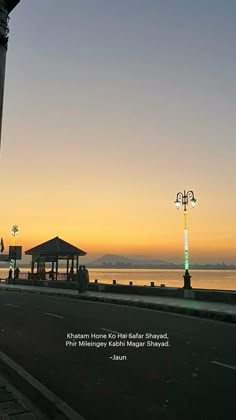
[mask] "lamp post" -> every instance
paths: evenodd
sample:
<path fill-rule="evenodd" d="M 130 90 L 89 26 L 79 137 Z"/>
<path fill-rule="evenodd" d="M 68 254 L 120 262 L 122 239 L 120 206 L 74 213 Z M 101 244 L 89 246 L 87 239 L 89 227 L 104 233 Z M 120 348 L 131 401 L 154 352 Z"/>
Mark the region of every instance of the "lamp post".
<path fill-rule="evenodd" d="M 16 245 L 15 244 L 15 237 L 18 233 L 18 227 L 19 226 L 15 225 L 12 227 L 11 234 L 13 235 L 12 242 L 12 246 Z M 10 263 L 10 269 L 12 269 L 13 267 L 13 261 L 11 258 Z M 15 260 L 14 266 L 14 272 L 16 268 L 16 258 Z"/>
<path fill-rule="evenodd" d="M 177 209 L 179 209 L 180 205 L 184 206 L 184 253 L 185 269 L 185 273 L 183 277 L 184 279 L 184 289 L 191 289 L 191 277 L 188 270 L 189 270 L 189 261 L 188 244 L 188 240 L 187 219 L 187 206 L 191 200 L 192 207 L 194 207 L 196 203 L 196 199 L 195 199 L 193 191 L 188 191 L 187 193 L 184 189 L 184 193 L 181 192 L 177 193 L 175 204 Z"/>

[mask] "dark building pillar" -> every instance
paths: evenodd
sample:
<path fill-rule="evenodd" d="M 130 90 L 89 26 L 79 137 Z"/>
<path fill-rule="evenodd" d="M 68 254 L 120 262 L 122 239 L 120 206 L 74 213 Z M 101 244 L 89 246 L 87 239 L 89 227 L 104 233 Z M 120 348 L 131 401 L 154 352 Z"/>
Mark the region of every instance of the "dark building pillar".
<path fill-rule="evenodd" d="M 5 78 L 6 56 L 8 41 L 8 33 L 9 31 L 8 26 L 9 14 L 16 6 L 21 0 L 0 0 L 0 146 L 1 144 L 2 119 L 3 109 L 4 88 Z"/>

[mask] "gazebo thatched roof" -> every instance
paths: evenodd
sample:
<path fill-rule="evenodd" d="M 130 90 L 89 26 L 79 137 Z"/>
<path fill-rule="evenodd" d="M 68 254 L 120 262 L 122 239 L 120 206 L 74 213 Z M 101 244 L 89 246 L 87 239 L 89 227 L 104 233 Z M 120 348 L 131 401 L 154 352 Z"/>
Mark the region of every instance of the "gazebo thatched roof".
<path fill-rule="evenodd" d="M 59 258 L 67 257 L 70 256 L 70 257 L 77 256 L 83 256 L 87 254 L 86 252 L 74 246 L 63 240 L 58 237 L 56 237 L 52 239 L 37 246 L 26 251 L 25 252 L 26 255 L 39 256 L 55 256 Z"/>

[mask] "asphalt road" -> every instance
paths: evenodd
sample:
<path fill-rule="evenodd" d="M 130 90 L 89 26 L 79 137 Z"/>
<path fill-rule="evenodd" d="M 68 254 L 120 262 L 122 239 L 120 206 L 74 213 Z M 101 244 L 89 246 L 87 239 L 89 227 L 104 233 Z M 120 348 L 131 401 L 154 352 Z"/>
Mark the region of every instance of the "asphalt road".
<path fill-rule="evenodd" d="M 0 295 L 0 349 L 56 394 L 87 420 L 158 420 L 235 420 L 236 414 L 234 397 L 236 386 L 236 326 L 219 322 L 131 307 L 30 294 L 3 292 Z M 145 342 L 145 347 L 108 346 L 108 342 L 127 342 L 126 338 L 117 338 L 117 333 L 143 334 L 144 338 L 127 341 L 135 343 Z M 116 339 L 74 339 L 67 337 L 71 334 L 116 334 Z M 66 341 L 107 342 L 106 348 L 66 346 Z M 164 338 L 147 340 L 145 333 L 164 334 Z M 159 347 L 147 347 L 147 341 L 166 344 Z M 119 356 L 123 360 L 116 360 Z"/>

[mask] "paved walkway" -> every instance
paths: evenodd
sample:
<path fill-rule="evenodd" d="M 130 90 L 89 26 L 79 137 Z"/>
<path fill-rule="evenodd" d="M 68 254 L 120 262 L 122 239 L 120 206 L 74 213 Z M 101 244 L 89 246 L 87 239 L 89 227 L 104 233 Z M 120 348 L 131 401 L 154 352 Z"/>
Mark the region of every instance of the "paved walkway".
<path fill-rule="evenodd" d="M 35 286 L 13 285 L 0 283 L 0 291 L 8 290 L 9 291 L 18 291 L 32 293 L 38 293 L 53 296 L 64 297 L 85 300 L 106 302 L 107 303 L 120 304 L 156 310 L 178 313 L 188 315 L 214 319 L 226 322 L 236 323 L 236 305 L 224 303 L 200 301 L 198 300 L 154 296 L 132 295 L 113 293 L 89 291 L 80 295 L 76 290 L 56 288 Z"/>
<path fill-rule="evenodd" d="M 4 377 L 0 373 L 0 420 L 45 420 L 45 415 L 39 412 L 38 408 L 33 405 L 29 399 L 22 395 L 22 393 L 17 389 Z"/>

